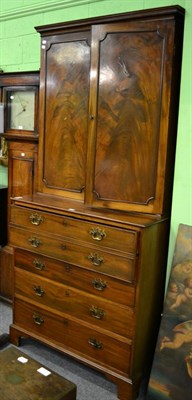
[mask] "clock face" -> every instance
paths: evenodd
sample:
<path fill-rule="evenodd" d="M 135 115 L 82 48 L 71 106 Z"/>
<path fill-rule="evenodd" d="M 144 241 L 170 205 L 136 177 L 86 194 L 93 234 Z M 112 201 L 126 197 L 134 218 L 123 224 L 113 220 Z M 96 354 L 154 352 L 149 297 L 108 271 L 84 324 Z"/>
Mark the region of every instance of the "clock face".
<path fill-rule="evenodd" d="M 9 129 L 20 130 L 27 130 L 32 131 L 34 130 L 35 110 L 35 91 L 31 89 L 26 90 L 12 90 L 7 92 L 8 98 L 8 124 Z"/>

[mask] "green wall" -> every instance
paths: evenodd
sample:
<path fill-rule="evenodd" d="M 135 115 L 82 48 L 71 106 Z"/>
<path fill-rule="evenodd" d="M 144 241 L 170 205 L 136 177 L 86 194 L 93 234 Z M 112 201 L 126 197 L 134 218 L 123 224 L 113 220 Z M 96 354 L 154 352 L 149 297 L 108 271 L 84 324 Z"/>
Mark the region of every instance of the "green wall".
<path fill-rule="evenodd" d="M 169 250 L 167 280 L 169 275 L 174 249 L 178 226 L 180 223 L 190 225 L 192 225 L 192 44 L 192 0 L 179 0 L 177 1 L 165 0 L 56 0 L 0 0 L 0 68 L 5 72 L 17 71 L 38 70 L 40 66 L 40 39 L 34 28 L 36 26 L 70 20 L 129 11 L 152 8 L 177 4 L 186 9 L 184 40 L 181 86 L 179 118 L 176 157 L 173 198 Z M 1 170 L 0 172 L 0 182 L 1 180 Z"/>

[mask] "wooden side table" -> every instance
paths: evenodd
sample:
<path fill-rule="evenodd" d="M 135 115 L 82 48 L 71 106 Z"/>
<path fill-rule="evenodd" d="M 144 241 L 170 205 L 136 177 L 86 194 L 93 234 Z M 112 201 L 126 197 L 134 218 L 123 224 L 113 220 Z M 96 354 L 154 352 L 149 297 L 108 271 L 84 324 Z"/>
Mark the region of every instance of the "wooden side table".
<path fill-rule="evenodd" d="M 30 399 L 35 400 L 39 399 L 44 400 L 52 399 L 53 400 L 76 400 L 76 385 L 62 377 L 56 373 L 45 367 L 27 355 L 12 346 L 10 346 L 0 351 L 0 376 L 1 398 L 3 399 L 22 400 L 27 399 L 30 392 Z"/>

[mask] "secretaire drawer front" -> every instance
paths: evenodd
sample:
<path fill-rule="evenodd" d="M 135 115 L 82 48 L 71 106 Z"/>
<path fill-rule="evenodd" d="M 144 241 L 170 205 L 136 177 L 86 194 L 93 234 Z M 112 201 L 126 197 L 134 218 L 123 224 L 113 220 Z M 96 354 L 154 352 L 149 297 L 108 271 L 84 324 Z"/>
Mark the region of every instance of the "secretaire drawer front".
<path fill-rule="evenodd" d="M 68 353 L 78 357 L 82 357 L 83 360 L 89 362 L 96 363 L 102 367 L 107 367 L 111 370 L 117 371 L 129 376 L 130 372 L 131 344 L 119 341 L 107 335 L 99 333 L 95 330 L 74 322 L 53 314 L 38 307 L 16 299 L 14 309 L 14 323 L 22 329 L 30 331 L 30 335 L 36 335 L 42 339 L 55 341 Z"/>
<path fill-rule="evenodd" d="M 135 287 L 132 285 L 127 283 L 105 275 L 67 263 L 50 258 L 43 255 L 38 255 L 34 253 L 16 248 L 15 253 L 15 266 L 21 269 L 34 273 L 39 276 L 47 278 L 76 288 L 98 296 L 98 298 L 111 300 L 129 306 L 133 306 L 135 303 Z"/>
<path fill-rule="evenodd" d="M 110 227 L 103 224 L 98 224 L 75 219 L 63 216 L 60 216 L 39 211 L 35 211 L 13 206 L 11 209 L 11 223 L 33 230 L 40 233 L 49 233 L 59 235 L 97 245 L 130 253 L 135 253 L 137 244 L 137 232 Z"/>
<path fill-rule="evenodd" d="M 105 251 L 102 249 L 87 247 L 82 245 L 78 245 L 73 242 L 68 241 L 41 235 L 22 229 L 10 227 L 10 243 L 14 246 L 33 251 L 40 253 L 77 265 L 114 277 L 130 282 L 134 281 L 135 275 L 135 257 L 124 257 L 114 253 Z"/>
<path fill-rule="evenodd" d="M 15 292 L 17 297 L 22 297 L 21 296 L 39 303 L 42 306 L 46 306 L 61 312 L 66 315 L 72 316 L 76 318 L 96 326 L 99 328 L 111 331 L 126 337 L 132 337 L 133 333 L 134 317 L 134 312 L 132 308 L 104 300 L 73 288 L 72 287 L 53 282 L 17 268 L 15 270 Z"/>

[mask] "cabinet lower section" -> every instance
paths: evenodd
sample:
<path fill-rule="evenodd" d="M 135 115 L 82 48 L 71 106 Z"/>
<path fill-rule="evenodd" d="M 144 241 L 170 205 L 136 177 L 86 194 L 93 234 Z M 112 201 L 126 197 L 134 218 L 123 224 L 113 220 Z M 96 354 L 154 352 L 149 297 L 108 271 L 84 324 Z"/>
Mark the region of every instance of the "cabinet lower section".
<path fill-rule="evenodd" d="M 69 215 L 68 210 L 61 211 L 51 210 L 41 204 L 35 206 L 19 203 L 11 207 L 10 239 L 14 249 L 14 308 L 13 323 L 10 329 L 11 343 L 18 344 L 21 337 L 31 337 L 48 345 L 103 373 L 118 385 L 118 399 L 123 400 L 136 400 L 141 383 L 151 363 L 155 346 L 162 307 L 169 228 L 169 219 L 154 220 L 126 214 L 113 220 L 105 213 L 96 216 L 94 212 L 89 213 Z M 123 243 L 123 234 L 125 234 L 125 242 Z"/>

